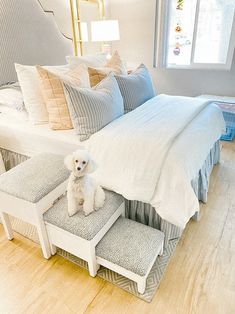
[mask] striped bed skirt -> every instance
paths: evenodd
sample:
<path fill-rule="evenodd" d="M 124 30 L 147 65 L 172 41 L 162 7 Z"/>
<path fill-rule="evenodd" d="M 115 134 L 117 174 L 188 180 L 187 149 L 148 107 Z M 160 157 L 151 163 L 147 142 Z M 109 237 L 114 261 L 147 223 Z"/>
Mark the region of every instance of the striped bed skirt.
<path fill-rule="evenodd" d="M 149 204 L 144 203 L 139 201 L 132 201 L 126 200 L 126 217 L 136 221 L 152 227 L 162 231 L 165 235 L 165 247 L 167 247 L 170 241 L 172 241 L 181 237 L 183 230 L 176 226 L 164 220 L 158 215 L 153 207 Z M 220 144 L 218 140 L 214 145 L 209 154 L 203 166 L 200 170 L 197 177 L 191 183 L 196 195 L 200 201 L 205 202 L 207 201 L 207 196 L 209 185 L 209 181 L 211 173 L 213 169 L 214 165 L 218 163 L 220 159 Z M 6 170 L 8 170 L 23 162 L 29 158 L 29 157 L 23 155 L 0 148 Z"/>

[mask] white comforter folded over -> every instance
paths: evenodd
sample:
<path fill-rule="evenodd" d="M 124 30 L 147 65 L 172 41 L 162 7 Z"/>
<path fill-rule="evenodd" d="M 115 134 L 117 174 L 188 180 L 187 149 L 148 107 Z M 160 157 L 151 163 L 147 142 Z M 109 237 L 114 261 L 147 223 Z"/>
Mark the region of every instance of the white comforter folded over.
<path fill-rule="evenodd" d="M 113 190 L 130 200 L 136 200 L 148 203 L 155 207 L 158 214 L 164 219 L 180 227 L 184 228 L 189 219 L 199 208 L 199 204 L 190 184 L 201 167 L 214 143 L 220 136 L 225 123 L 219 110 L 204 99 L 174 96 L 159 95 L 135 110 L 116 120 L 97 133 L 92 136 L 88 144 L 89 149 L 93 157 L 100 167 L 94 174 L 95 178 L 106 188 Z"/>

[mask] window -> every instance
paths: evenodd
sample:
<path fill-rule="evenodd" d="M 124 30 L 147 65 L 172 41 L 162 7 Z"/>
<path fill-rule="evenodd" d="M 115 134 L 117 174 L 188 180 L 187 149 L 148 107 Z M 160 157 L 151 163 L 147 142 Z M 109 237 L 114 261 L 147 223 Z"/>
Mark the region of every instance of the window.
<path fill-rule="evenodd" d="M 235 44 L 235 0 L 159 0 L 158 12 L 162 12 L 157 17 L 159 20 L 163 15 L 165 20 L 160 22 L 158 30 L 163 34 L 158 34 L 158 38 L 162 44 L 157 46 L 161 52 L 158 56 L 163 66 L 171 68 L 201 68 L 230 69 L 232 61 Z"/>

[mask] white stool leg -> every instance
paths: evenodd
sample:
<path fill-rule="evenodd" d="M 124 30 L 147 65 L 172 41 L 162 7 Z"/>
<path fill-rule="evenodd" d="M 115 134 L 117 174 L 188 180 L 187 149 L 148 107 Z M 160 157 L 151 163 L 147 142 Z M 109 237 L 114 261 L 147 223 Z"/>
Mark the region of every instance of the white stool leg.
<path fill-rule="evenodd" d="M 14 237 L 12 228 L 10 220 L 8 214 L 1 212 L 0 213 L 1 221 L 2 221 L 6 235 L 8 239 L 8 240 L 12 240 Z"/>
<path fill-rule="evenodd" d="M 95 252 L 95 247 L 91 245 L 90 246 L 90 252 L 89 256 L 90 255 L 88 259 L 88 265 L 90 276 L 95 277 L 97 274 L 97 270 L 99 269 L 99 265 L 97 264 Z"/>
<path fill-rule="evenodd" d="M 57 247 L 54 245 L 50 239 L 49 234 L 48 234 L 46 225 L 45 224 L 47 236 L 49 243 L 51 254 L 51 255 L 55 255 L 57 252 Z"/>
<path fill-rule="evenodd" d="M 47 235 L 46 228 L 45 224 L 43 220 L 43 215 L 36 210 L 38 209 L 35 209 L 36 219 L 36 223 L 35 223 L 37 230 L 40 242 L 41 247 L 43 252 L 43 256 L 47 259 L 49 259 L 51 256 L 51 250 Z"/>
<path fill-rule="evenodd" d="M 140 279 L 137 283 L 137 287 L 138 291 L 140 294 L 144 294 L 146 287 L 146 279 Z"/>
<path fill-rule="evenodd" d="M 57 253 L 57 247 L 50 242 L 50 244 L 51 254 L 54 255 Z"/>
<path fill-rule="evenodd" d="M 36 225 L 37 230 L 40 242 L 41 248 L 42 248 L 43 256 L 47 259 L 49 259 L 51 256 L 51 250 L 48 242 L 47 235 L 45 229 L 46 228 L 43 228 L 42 224 L 37 224 L 39 225 Z"/>
<path fill-rule="evenodd" d="M 122 211 L 121 215 L 124 219 L 125 217 L 125 201 L 122 205 Z"/>

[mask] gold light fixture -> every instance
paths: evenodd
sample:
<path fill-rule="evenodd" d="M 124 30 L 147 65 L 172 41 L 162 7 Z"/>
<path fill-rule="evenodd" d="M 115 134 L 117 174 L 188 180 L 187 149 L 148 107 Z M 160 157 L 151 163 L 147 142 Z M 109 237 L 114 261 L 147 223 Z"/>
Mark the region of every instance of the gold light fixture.
<path fill-rule="evenodd" d="M 105 11 L 104 0 L 70 0 L 70 5 L 72 22 L 73 40 L 74 48 L 74 52 L 77 57 L 79 51 L 80 49 L 80 54 L 83 55 L 84 51 L 83 43 L 85 42 L 84 38 L 86 35 L 84 37 L 84 30 L 86 29 L 85 25 L 81 21 L 81 3 L 90 3 L 96 5 L 98 9 L 100 18 L 102 21 L 105 17 Z"/>

